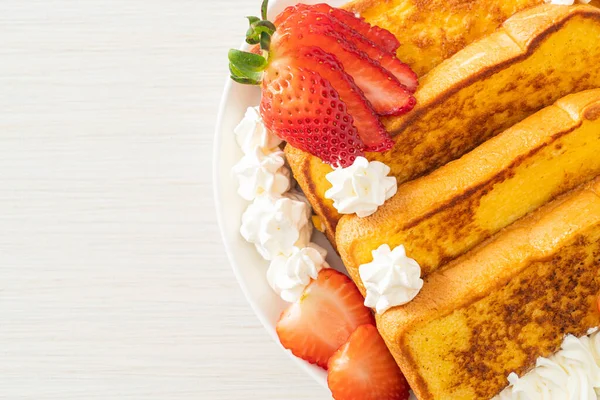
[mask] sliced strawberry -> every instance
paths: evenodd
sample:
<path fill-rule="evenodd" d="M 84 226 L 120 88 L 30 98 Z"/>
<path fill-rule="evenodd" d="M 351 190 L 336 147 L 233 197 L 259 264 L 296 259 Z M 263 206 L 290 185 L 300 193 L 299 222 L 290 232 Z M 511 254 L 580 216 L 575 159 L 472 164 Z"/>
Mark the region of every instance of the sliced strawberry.
<path fill-rule="evenodd" d="M 294 147 L 304 150 L 320 158 L 331 165 L 347 167 L 352 164 L 357 156 L 364 155 L 364 146 L 353 123 L 353 118 L 348 112 L 345 105 L 332 85 L 315 72 L 295 65 L 294 57 L 285 57 L 272 61 L 265 73 L 262 86 L 261 114 L 267 128 Z"/>
<path fill-rule="evenodd" d="M 337 20 L 368 39 L 388 52 L 393 53 L 399 48 L 400 44 L 397 38 L 390 32 L 377 26 L 373 26 L 368 23 L 362 18 L 356 16 L 352 13 L 345 10 L 332 7 L 324 3 L 312 5 L 299 4 L 286 8 L 282 13 L 278 15 L 275 21 L 276 26 L 280 25 L 291 15 L 296 12 L 310 10 L 316 11 L 330 15 Z"/>
<path fill-rule="evenodd" d="M 363 52 L 374 60 L 379 62 L 382 66 L 390 72 L 413 94 L 418 86 L 418 76 L 410 67 L 399 60 L 394 53 L 390 53 L 379 45 L 342 22 L 335 18 L 331 12 L 323 12 L 312 6 L 310 10 L 302 13 L 309 15 L 308 19 L 313 27 L 318 24 L 330 26 L 340 35 L 355 46 L 358 50 Z M 291 14 L 280 26 L 284 30 L 286 27 L 297 23 L 298 19 Z"/>
<path fill-rule="evenodd" d="M 318 278 L 310 283 L 298 301 L 287 308 L 283 313 L 276 327 L 278 335 L 283 346 L 291 351 L 295 355 L 311 363 L 327 368 L 327 362 L 340 346 L 344 344 L 357 327 L 366 324 L 375 324 L 372 312 L 363 305 L 364 299 L 352 281 L 344 275 L 332 269 L 324 269 L 319 273 Z"/>
<path fill-rule="evenodd" d="M 329 12 L 334 18 L 347 25 L 352 29 L 364 36 L 384 49 L 388 52 L 396 54 L 395 53 L 401 44 L 396 37 L 390 32 L 375 25 L 371 25 L 361 18 L 350 12 L 342 9 L 332 7 L 326 4 L 321 3 L 314 6 L 315 9 L 321 12 Z"/>
<path fill-rule="evenodd" d="M 407 88 L 390 72 L 384 68 L 379 62 L 372 59 L 364 52 L 357 49 L 355 45 L 336 30 L 336 23 L 323 14 L 307 11 L 292 14 L 276 32 L 273 36 L 272 47 L 277 50 L 277 54 L 287 51 L 294 51 L 300 47 L 311 46 L 325 48 L 341 62 L 346 72 L 353 77 L 354 81 L 363 91 L 379 115 L 399 115 L 411 110 L 414 106 L 416 101 Z"/>
<path fill-rule="evenodd" d="M 310 9 L 310 6 L 302 3 L 298 3 L 297 5 L 291 6 L 286 7 L 281 13 L 277 15 L 274 21 L 275 26 L 279 28 L 287 19 L 287 18 L 296 13 L 300 11 L 305 11 Z"/>
<path fill-rule="evenodd" d="M 359 135 L 365 146 L 365 151 L 374 152 L 386 151 L 392 148 L 394 143 L 369 102 L 350 76 L 345 72 L 340 62 L 332 55 L 317 47 L 303 47 L 295 54 L 298 56 L 297 63 L 316 72 L 331 83 L 336 89 L 341 99 L 346 105 L 348 112 L 352 116 Z"/>
<path fill-rule="evenodd" d="M 393 54 L 385 51 L 363 36 L 359 35 L 348 30 L 348 31 L 342 33 L 345 37 L 350 38 L 352 42 L 358 50 L 365 52 L 368 56 L 377 61 L 386 69 L 390 72 L 408 89 L 410 93 L 414 93 L 418 86 L 418 77 L 414 71 L 406 64 L 401 61 Z M 342 32 L 343 27 L 339 26 L 340 32 Z"/>
<path fill-rule="evenodd" d="M 376 327 L 372 325 L 364 325 L 356 329 L 349 339 L 330 359 L 328 365 L 328 385 L 335 400 L 407 400 L 409 396 L 409 387 L 406 380 L 378 332 Z"/>

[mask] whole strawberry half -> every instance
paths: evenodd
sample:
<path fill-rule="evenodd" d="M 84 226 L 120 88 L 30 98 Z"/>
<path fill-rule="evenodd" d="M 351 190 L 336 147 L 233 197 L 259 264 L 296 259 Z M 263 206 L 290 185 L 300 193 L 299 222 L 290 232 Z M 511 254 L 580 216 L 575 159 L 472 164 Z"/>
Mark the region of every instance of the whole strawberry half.
<path fill-rule="evenodd" d="M 257 46 L 250 52 L 231 50 L 229 54 L 231 78 L 238 83 L 260 85 L 262 91 L 261 114 L 268 129 L 293 146 L 313 154 L 331 165 L 344 167 L 352 164 L 356 157 L 368 152 L 382 152 L 390 149 L 394 143 L 378 116 L 400 115 L 411 110 L 415 104 L 413 93 L 417 86 L 417 78 L 413 71 L 394 55 L 399 43 L 391 33 L 380 28 L 371 26 L 351 13 L 322 4 L 312 5 L 299 4 L 288 8 L 277 17 L 274 24 L 266 19 L 267 0 L 263 0 L 260 17 L 248 17 L 250 26 L 246 35 L 246 42 Z"/>
<path fill-rule="evenodd" d="M 409 396 L 409 387 L 406 380 L 378 332 L 376 327 L 372 325 L 364 325 L 356 329 L 349 339 L 330 359 L 328 363 L 328 384 L 335 400 L 407 400 Z"/>
<path fill-rule="evenodd" d="M 374 319 L 372 313 L 363 303 L 364 299 L 352 281 L 344 275 L 332 269 L 324 269 L 319 274 L 317 278 L 308 285 L 298 301 L 289 306 L 283 313 L 276 327 L 277 333 L 283 346 L 288 349 L 296 356 L 325 368 L 330 358 L 340 346 L 344 344 L 357 327 L 366 324 L 374 325 Z"/>

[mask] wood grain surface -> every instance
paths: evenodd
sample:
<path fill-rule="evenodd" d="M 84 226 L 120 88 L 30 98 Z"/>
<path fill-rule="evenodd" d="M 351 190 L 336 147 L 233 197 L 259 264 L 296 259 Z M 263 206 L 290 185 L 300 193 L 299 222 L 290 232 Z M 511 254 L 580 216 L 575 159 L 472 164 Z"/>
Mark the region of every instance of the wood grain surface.
<path fill-rule="evenodd" d="M 226 50 L 240 43 L 246 28 L 245 15 L 257 14 L 259 0 L 0 0 L 0 400 L 144 399 L 149 400 L 203 399 L 330 399 L 328 392 L 297 368 L 266 334 L 243 297 L 226 260 L 215 219 L 211 179 L 212 143 L 217 107 L 226 76 Z"/>

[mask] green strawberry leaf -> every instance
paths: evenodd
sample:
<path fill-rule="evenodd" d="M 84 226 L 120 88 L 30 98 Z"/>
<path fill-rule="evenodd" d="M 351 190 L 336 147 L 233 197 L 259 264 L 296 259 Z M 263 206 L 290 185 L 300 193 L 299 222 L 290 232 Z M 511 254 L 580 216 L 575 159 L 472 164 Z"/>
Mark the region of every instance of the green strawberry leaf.
<path fill-rule="evenodd" d="M 263 32 L 260 37 L 260 46 L 262 50 L 264 50 L 268 51 L 270 48 L 271 39 L 271 35 L 270 35 L 265 32 Z"/>
<path fill-rule="evenodd" d="M 253 16 L 247 16 L 249 17 L 245 17 L 249 20 L 249 25 L 251 26 L 256 23 L 260 21 L 261 21 L 260 18 Z"/>
<path fill-rule="evenodd" d="M 250 16 L 246 17 L 249 23 L 249 27 L 246 33 L 246 42 L 251 45 L 259 44 L 263 55 L 232 49 L 228 52 L 229 65 L 229 69 L 233 80 L 240 83 L 257 85 L 261 82 L 263 73 L 268 64 L 267 58 L 272 36 L 276 30 L 275 25 L 267 19 L 268 0 L 263 0 L 261 7 L 261 11 L 262 21 L 259 17 Z"/>
<path fill-rule="evenodd" d="M 250 44 L 256 44 L 260 43 L 260 38 L 264 32 L 269 35 L 271 35 L 275 32 L 276 28 L 274 24 L 269 21 L 263 21 L 259 20 L 252 23 L 246 33 L 246 42 Z"/>
<path fill-rule="evenodd" d="M 240 69 L 235 65 L 231 63 L 230 62 L 229 67 L 230 73 L 231 75 L 241 79 L 251 79 L 249 80 L 260 82 L 262 78 L 262 72 L 258 72 L 246 71 Z"/>
<path fill-rule="evenodd" d="M 251 45 L 255 45 L 260 43 L 260 40 L 259 35 L 257 35 L 255 31 L 251 28 L 247 31 L 246 38 L 246 43 L 250 44 Z"/>
<path fill-rule="evenodd" d="M 271 21 L 265 20 L 261 20 L 263 21 L 259 21 L 254 24 L 255 28 L 256 31 L 265 32 L 271 35 L 276 31 L 276 27 Z"/>
<path fill-rule="evenodd" d="M 242 71 L 257 72 L 262 72 L 266 68 L 267 64 L 267 60 L 263 56 L 248 52 L 234 49 L 231 49 L 228 54 L 229 61 Z"/>
<path fill-rule="evenodd" d="M 234 81 L 241 84 L 250 85 L 260 85 L 260 82 L 249 78 L 243 78 L 231 75 L 231 79 Z"/>

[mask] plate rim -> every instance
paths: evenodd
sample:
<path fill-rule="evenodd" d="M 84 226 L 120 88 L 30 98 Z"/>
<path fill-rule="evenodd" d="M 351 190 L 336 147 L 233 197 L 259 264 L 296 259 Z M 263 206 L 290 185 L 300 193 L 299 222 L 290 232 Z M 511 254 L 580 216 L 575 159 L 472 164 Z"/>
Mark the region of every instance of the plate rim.
<path fill-rule="evenodd" d="M 217 217 L 217 221 L 222 242 L 224 245 L 228 260 L 237 282 L 243 293 L 246 300 L 263 327 L 271 338 L 286 355 L 298 366 L 323 387 L 328 388 L 326 376 L 326 371 L 317 371 L 314 366 L 303 360 L 298 358 L 282 346 L 276 332 L 272 327 L 265 314 L 251 296 L 247 286 L 241 275 L 238 264 L 234 256 L 232 245 L 229 243 L 225 233 L 224 210 L 222 206 L 222 198 L 221 187 L 219 184 L 219 177 L 222 173 L 219 162 L 222 145 L 223 125 L 223 119 L 232 94 L 233 83 L 229 77 L 227 77 L 218 107 L 217 118 L 214 134 L 212 152 L 213 158 L 212 162 L 213 196 Z M 238 47 L 243 49 L 245 45 Z"/>

